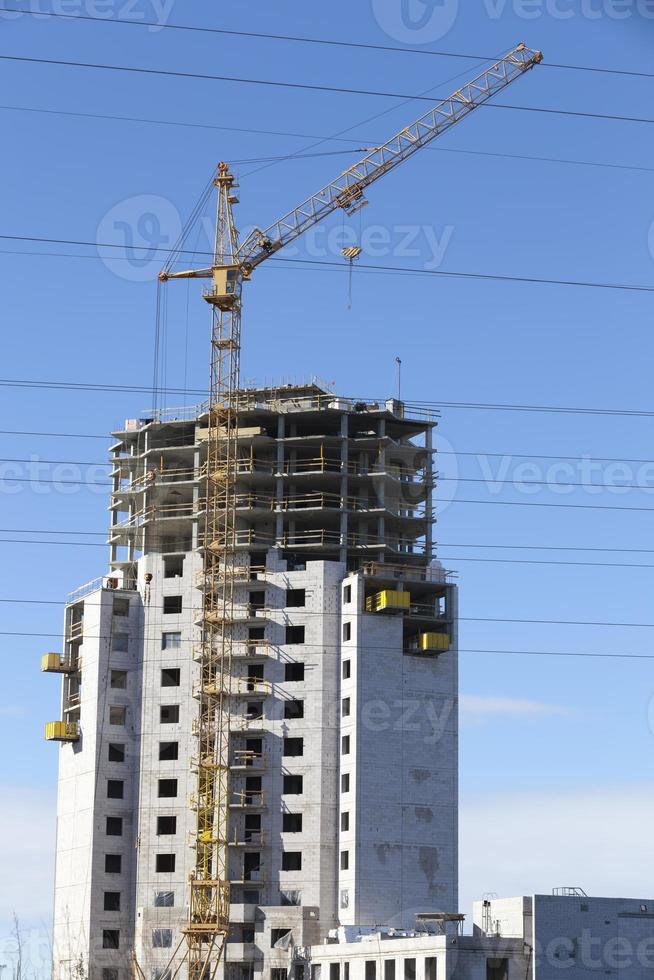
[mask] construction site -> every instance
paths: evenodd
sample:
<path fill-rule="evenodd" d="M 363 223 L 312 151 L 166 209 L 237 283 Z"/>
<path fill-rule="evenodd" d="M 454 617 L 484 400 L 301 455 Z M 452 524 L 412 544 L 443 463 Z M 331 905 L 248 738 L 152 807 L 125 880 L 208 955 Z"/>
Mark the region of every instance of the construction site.
<path fill-rule="evenodd" d="M 342 980 L 546 980 L 561 963 L 536 961 L 533 951 L 543 936 L 578 913 L 636 916 L 635 905 L 617 911 L 570 888 L 557 896 L 483 901 L 474 912 L 474 933 L 464 936 L 458 889 L 458 602 L 456 580 L 437 558 L 433 535 L 439 483 L 433 438 L 438 414 L 406 407 L 398 392 L 383 401 L 355 399 L 320 382 L 259 387 L 241 383 L 241 309 L 257 267 L 333 212 L 356 213 L 371 186 L 542 62 L 542 54 L 521 44 L 270 226 L 239 239 L 234 210 L 239 201 L 237 182 L 227 162 L 218 164 L 212 182 L 217 197 L 214 257 L 209 267 L 180 268 L 184 237 L 163 265 L 158 290 L 175 289 L 175 280 L 205 280 L 195 295 L 211 322 L 209 399 L 193 408 L 158 408 L 113 432 L 108 563 L 98 579 L 76 589 L 66 603 L 63 650 L 43 654 L 41 670 L 62 676 L 61 716 L 45 725 L 45 739 L 59 744 L 53 980 Z M 344 249 L 344 261 L 355 263 L 358 249 Z"/>

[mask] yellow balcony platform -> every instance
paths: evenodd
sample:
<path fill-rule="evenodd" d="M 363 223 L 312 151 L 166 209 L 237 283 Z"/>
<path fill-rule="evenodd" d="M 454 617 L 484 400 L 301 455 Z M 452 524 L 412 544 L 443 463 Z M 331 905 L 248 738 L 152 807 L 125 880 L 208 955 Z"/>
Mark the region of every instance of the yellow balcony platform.
<path fill-rule="evenodd" d="M 80 734 L 78 722 L 53 721 L 45 724 L 45 739 L 49 741 L 72 742 L 79 740 Z"/>
<path fill-rule="evenodd" d="M 374 595 L 370 596 L 366 599 L 366 612 L 400 612 L 409 610 L 410 606 L 410 593 L 405 591 L 385 590 Z"/>
<path fill-rule="evenodd" d="M 450 649 L 450 638 L 449 634 L 432 632 L 421 633 L 418 639 L 418 649 L 422 652 L 444 652 Z"/>

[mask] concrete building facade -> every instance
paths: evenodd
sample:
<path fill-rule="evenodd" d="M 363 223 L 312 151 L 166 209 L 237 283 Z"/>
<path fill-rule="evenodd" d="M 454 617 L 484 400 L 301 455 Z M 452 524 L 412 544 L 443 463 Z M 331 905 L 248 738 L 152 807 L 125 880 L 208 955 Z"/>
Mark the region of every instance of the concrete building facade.
<path fill-rule="evenodd" d="M 243 392 L 240 416 L 237 500 L 239 568 L 236 596 L 231 711 L 229 828 L 232 931 L 224 965 L 234 979 L 296 971 L 288 950 L 317 946 L 337 927 L 411 926 L 417 912 L 457 909 L 457 704 L 456 587 L 432 557 L 432 419 L 407 415 L 401 403 L 354 402 L 313 386 Z M 47 725 L 46 736 L 60 742 L 54 953 L 54 979 L 124 980 L 134 967 L 149 980 L 163 980 L 188 918 L 188 880 L 193 864 L 198 647 L 202 603 L 207 417 L 201 408 L 130 421 L 114 435 L 109 574 L 73 593 L 67 606 L 63 651 L 44 657 L 43 670 L 63 674 L 61 719 Z"/>

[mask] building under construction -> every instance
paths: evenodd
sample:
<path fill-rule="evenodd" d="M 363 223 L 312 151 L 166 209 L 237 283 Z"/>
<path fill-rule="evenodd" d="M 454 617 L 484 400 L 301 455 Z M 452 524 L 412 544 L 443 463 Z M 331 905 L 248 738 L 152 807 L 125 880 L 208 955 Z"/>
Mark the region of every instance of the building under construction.
<path fill-rule="evenodd" d="M 356 402 L 311 385 L 240 392 L 230 679 L 223 682 L 229 705 L 228 873 L 230 900 L 225 969 L 236 978 L 294 968 L 298 950 L 320 944 L 336 926 L 412 925 L 416 912 L 457 910 L 457 714 L 456 587 L 432 559 L 433 419 L 405 414 L 401 402 Z M 201 682 L 201 634 L 206 593 L 207 413 L 201 408 L 128 421 L 113 445 L 109 573 L 69 596 L 63 652 L 46 654 L 43 669 L 64 674 L 61 718 L 47 725 L 46 737 L 61 741 L 54 939 L 56 980 L 90 975 L 92 980 L 122 980 L 135 970 L 152 980 L 174 973 L 173 954 L 184 938 L 189 919 L 188 880 L 194 874 L 197 826 L 198 704 Z"/>
<path fill-rule="evenodd" d="M 203 297 L 211 310 L 210 400 L 201 410 L 161 413 L 126 423 L 113 448 L 109 574 L 73 595 L 67 608 L 63 651 L 44 655 L 43 670 L 64 674 L 62 715 L 47 725 L 46 737 L 62 742 L 56 880 L 55 976 L 116 980 L 128 969 L 137 980 L 213 980 L 219 967 L 239 979 L 262 973 L 274 980 L 320 973 L 311 952 L 340 929 L 408 928 L 419 914 L 445 937 L 457 922 L 457 685 L 455 588 L 432 556 L 433 420 L 392 399 L 383 404 L 340 397 L 319 384 L 244 391 L 240 384 L 242 290 L 257 268 L 314 225 L 339 211 L 352 215 L 366 204 L 366 190 L 540 63 L 543 55 L 520 44 L 272 224 L 239 239 L 234 213 L 238 184 L 227 163 L 219 163 L 212 182 L 217 191 L 215 247 L 209 268 L 178 269 L 184 242 L 209 197 L 200 200 L 160 275 L 156 334 L 161 335 L 161 290 L 170 279 L 206 279 Z M 339 963 L 329 962 L 330 980 L 338 980 Z M 351 263 L 361 249 L 343 251 Z"/>

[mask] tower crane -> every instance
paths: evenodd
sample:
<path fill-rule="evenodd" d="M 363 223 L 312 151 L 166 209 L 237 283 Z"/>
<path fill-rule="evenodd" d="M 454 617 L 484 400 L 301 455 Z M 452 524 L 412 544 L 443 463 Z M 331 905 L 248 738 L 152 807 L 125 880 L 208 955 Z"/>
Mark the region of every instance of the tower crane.
<path fill-rule="evenodd" d="M 204 595 L 201 634 L 199 713 L 196 728 L 198 736 L 195 853 L 195 866 L 190 877 L 189 920 L 185 930 L 189 980 L 212 980 L 223 953 L 229 927 L 230 895 L 228 860 L 228 840 L 230 708 L 236 563 L 236 492 L 241 334 L 242 287 L 258 266 L 338 209 L 350 215 L 366 205 L 365 190 L 466 117 L 542 61 L 543 55 L 520 44 L 495 63 L 377 147 L 327 185 L 264 230 L 256 228 L 240 242 L 232 208 L 238 201 L 236 180 L 227 163 L 219 163 L 214 181 L 217 191 L 217 212 L 213 262 L 208 268 L 172 271 L 177 255 L 174 251 L 159 277 L 161 283 L 174 279 L 202 278 L 211 280 L 203 295 L 212 311 L 210 384 L 208 410 L 207 503 L 204 533 Z"/>

